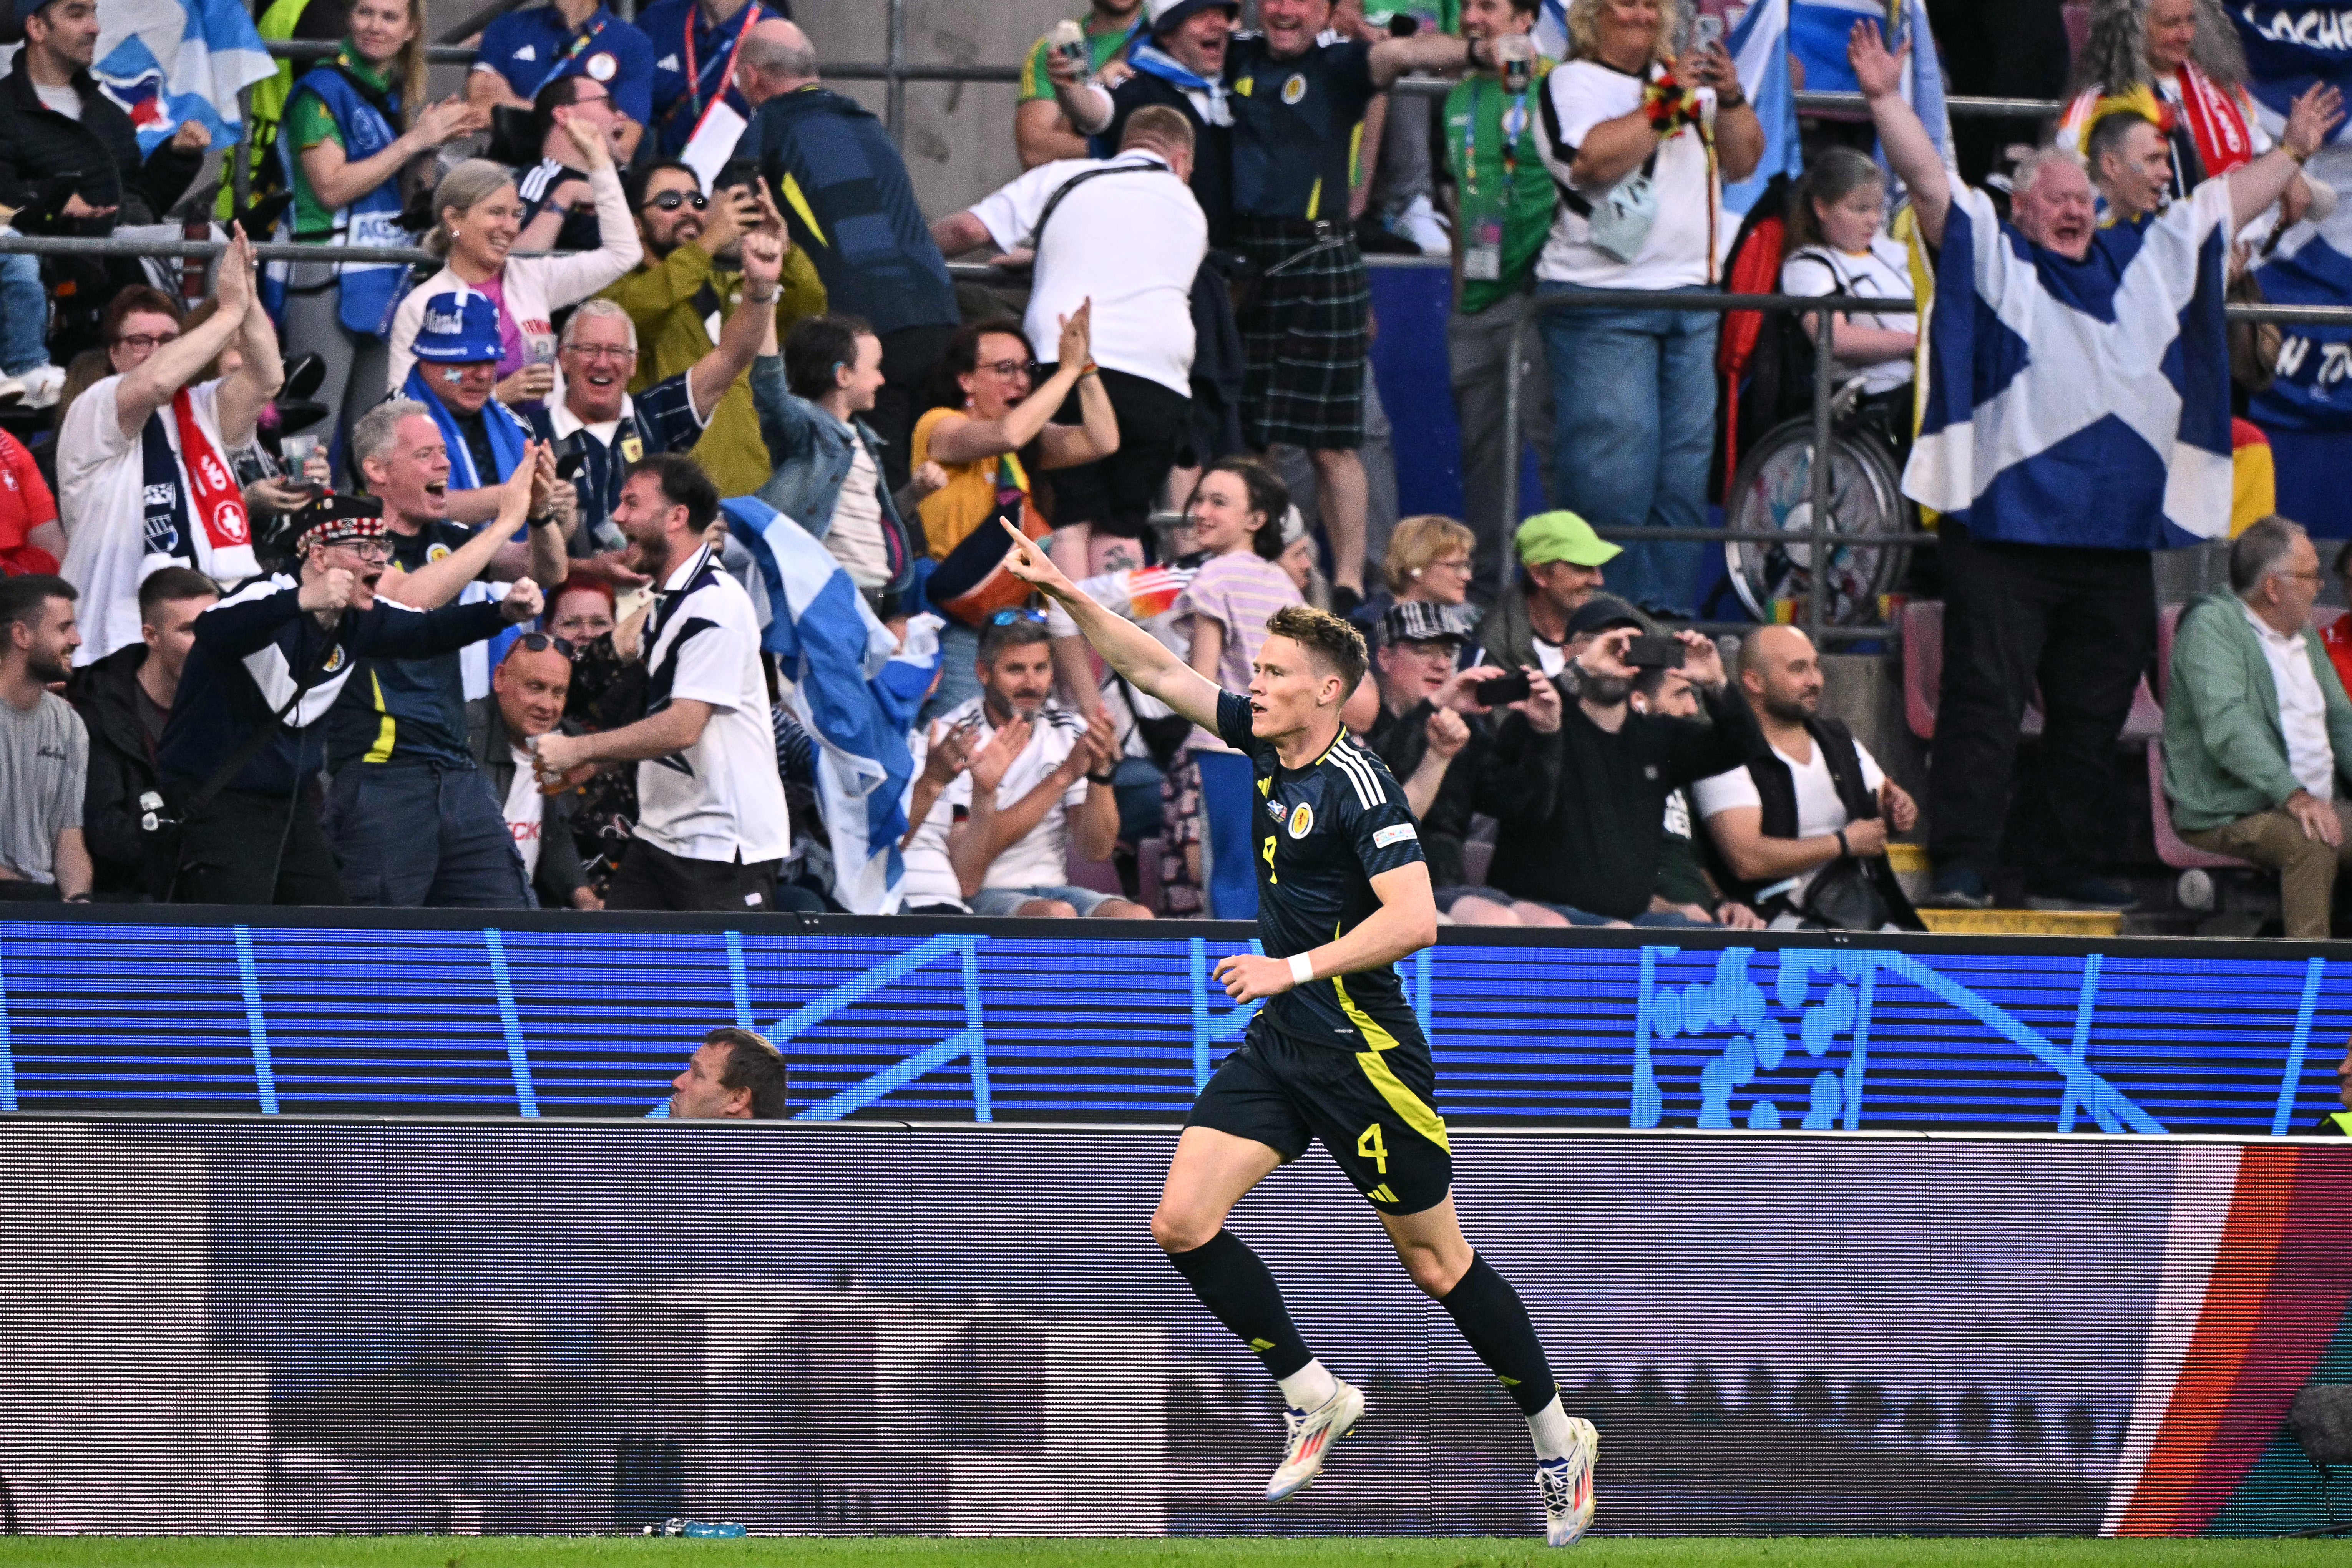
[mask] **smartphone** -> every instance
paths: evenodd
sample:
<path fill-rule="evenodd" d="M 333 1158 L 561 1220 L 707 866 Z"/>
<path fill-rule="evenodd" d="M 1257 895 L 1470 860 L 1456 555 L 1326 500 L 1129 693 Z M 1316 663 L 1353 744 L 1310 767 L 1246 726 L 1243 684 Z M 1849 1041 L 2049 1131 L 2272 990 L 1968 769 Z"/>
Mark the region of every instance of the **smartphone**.
<path fill-rule="evenodd" d="M 1703 14 L 1696 17 L 1695 40 L 1697 47 L 1703 49 L 1721 45 L 1725 33 L 1724 18 L 1720 16 Z"/>
<path fill-rule="evenodd" d="M 1531 679 L 1524 669 L 1513 673 L 1479 682 L 1474 689 L 1476 700 L 1485 707 L 1496 708 L 1528 698 L 1531 693 Z"/>
<path fill-rule="evenodd" d="M 1642 634 L 1632 638 L 1623 656 L 1625 664 L 1636 668 L 1680 668 L 1684 666 L 1686 648 L 1677 637 L 1663 634 Z"/>

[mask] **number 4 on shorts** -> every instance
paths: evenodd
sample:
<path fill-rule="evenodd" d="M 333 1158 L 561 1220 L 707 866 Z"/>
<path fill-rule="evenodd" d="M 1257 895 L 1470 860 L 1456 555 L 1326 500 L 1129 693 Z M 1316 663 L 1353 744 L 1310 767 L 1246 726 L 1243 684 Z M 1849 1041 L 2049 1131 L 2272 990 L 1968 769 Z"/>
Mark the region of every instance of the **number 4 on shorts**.
<path fill-rule="evenodd" d="M 1376 1173 L 1385 1175 L 1387 1152 L 1379 1122 L 1374 1122 L 1367 1127 L 1357 1141 L 1356 1152 L 1360 1156 L 1371 1159 L 1375 1164 Z"/>

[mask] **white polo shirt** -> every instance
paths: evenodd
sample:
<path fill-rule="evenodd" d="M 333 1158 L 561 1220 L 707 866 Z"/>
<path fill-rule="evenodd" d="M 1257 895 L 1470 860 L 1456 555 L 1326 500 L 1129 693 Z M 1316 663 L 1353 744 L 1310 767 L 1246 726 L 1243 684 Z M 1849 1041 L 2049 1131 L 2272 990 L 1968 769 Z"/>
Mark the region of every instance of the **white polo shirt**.
<path fill-rule="evenodd" d="M 1108 174 L 1087 180 L 1055 208 L 1037 257 L 1024 327 L 1038 359 L 1051 363 L 1057 352 L 1061 319 L 1092 299 L 1092 354 L 1098 365 L 1154 381 L 1188 398 L 1195 348 L 1190 289 L 1207 249 L 1206 221 L 1189 187 L 1157 153 L 1134 150 L 1108 160 L 1065 160 L 1038 166 L 970 209 L 1002 250 L 1024 247 L 1055 192 L 1079 175 L 1106 167 L 1153 172 Z"/>
<path fill-rule="evenodd" d="M 713 712 L 697 742 L 683 752 L 636 764 L 640 811 L 635 835 L 668 853 L 687 858 L 750 864 L 782 860 L 792 849 L 787 808 L 778 766 L 756 613 L 749 596 L 707 546 L 698 549 L 665 582 L 647 629 L 648 713 L 679 700 L 710 703 Z"/>

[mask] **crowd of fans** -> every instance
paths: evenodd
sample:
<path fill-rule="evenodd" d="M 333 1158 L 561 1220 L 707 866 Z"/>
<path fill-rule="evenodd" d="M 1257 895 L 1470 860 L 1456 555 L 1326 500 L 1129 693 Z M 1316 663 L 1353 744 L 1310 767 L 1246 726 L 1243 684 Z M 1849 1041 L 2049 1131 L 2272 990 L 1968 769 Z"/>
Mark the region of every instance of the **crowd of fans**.
<path fill-rule="evenodd" d="M 1610 292 L 1716 290 L 1732 239 L 1721 192 L 1756 170 L 1766 136 L 1723 45 L 1717 0 L 1570 0 L 1564 60 L 1536 53 L 1537 1 L 1106 0 L 1037 42 L 1011 130 L 1026 174 L 969 208 L 926 220 L 885 127 L 822 81 L 818 47 L 772 0 L 659 0 L 629 23 L 594 0 L 552 0 L 493 21 L 460 95 L 427 100 L 422 0 L 311 0 L 270 10 L 277 35 L 341 42 L 272 100 L 255 204 L 295 243 L 423 244 L 439 268 L 346 260 L 257 267 L 235 238 L 199 306 L 93 261 L 65 291 L 28 257 L 0 259 L 0 397 L 54 427 L 0 448 L 0 897 L 572 909 L 832 909 L 818 733 L 762 640 L 773 597 L 721 503 L 753 497 L 807 531 L 903 649 L 940 651 L 909 745 L 903 909 L 1100 919 L 1210 913 L 1222 746 L 1122 686 L 1002 567 L 1010 524 L 1223 687 L 1244 689 L 1270 614 L 1308 601 L 1353 616 L 1375 651 L 1347 724 L 1405 783 L 1449 918 L 1484 924 L 1915 925 L 1885 851 L 1921 808 L 1823 704 L 1822 660 L 1794 627 L 1763 627 L 1731 650 L 1693 632 L 1702 545 L 1643 532 L 1707 527 L 1720 385 L 1715 313 L 1614 305 Z M 1903 99 L 1900 61 L 1865 23 L 1851 47 L 1885 163 L 1828 136 L 1785 194 L 1784 289 L 1825 298 L 1908 298 L 1929 258 L 1890 229 L 1890 205 L 1931 249 L 1968 224 L 1979 290 L 2013 237 L 2024 273 L 2096 265 L 2170 223 L 2185 300 L 2205 232 L 2294 222 L 2333 199 L 2298 172 L 2337 106 L 2315 94 L 2273 144 L 2252 134 L 2242 66 L 2190 58 L 2204 0 L 2103 0 L 2059 146 L 2024 159 L 2003 212 L 1952 173 Z M 2104 803 L 2129 692 L 2155 653 L 2150 551 L 2166 505 L 2117 479 L 2105 523 L 2036 510 L 2032 489 L 1972 483 L 1929 437 L 1968 407 L 1930 419 L 1915 468 L 1941 488 L 1947 674 L 1928 796 L 1938 902 L 1988 902 L 2021 720 L 2038 700 L 2055 824 L 2034 889 L 2054 901 L 2120 905 Z M 2189 841 L 2284 870 L 2289 931 L 2324 935 L 2338 857 L 2352 852 L 2334 788 L 2352 776 L 2351 639 L 2310 636 L 2315 549 L 2283 520 L 2246 531 L 2231 555 L 2237 613 L 2190 612 L 2174 652 L 2167 792 Z M 205 145 L 191 125 L 146 153 L 88 74 L 96 27 L 88 0 L 18 0 L 25 44 L 0 94 L 0 194 L 17 233 L 98 235 L 183 201 Z M 1399 231 L 1451 251 L 1456 284 L 1446 351 L 1464 438 L 1465 516 L 1368 525 L 1369 244 Z M 1909 312 L 1850 310 L 1832 321 L 1836 374 L 1900 450 L 1912 440 L 1918 322 Z M 2248 156 L 2217 168 L 2183 128 L 2221 106 L 2244 121 Z M 1546 505 L 1509 517 L 1506 476 L 1529 441 L 1544 455 Z M 947 259 L 985 254 L 1027 297 L 955 286 Z M 1454 79 L 1442 101 L 1386 92 L 1405 72 Z M 1280 477 L 1282 454 L 1303 454 L 1312 527 Z"/>

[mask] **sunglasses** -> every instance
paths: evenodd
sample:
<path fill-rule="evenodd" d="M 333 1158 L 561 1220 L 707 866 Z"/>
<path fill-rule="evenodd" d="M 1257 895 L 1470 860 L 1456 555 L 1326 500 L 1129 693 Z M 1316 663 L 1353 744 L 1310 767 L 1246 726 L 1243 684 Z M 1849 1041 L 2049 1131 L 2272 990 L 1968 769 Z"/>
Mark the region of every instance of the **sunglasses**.
<path fill-rule="evenodd" d="M 1043 610 L 1019 608 L 1007 608 L 994 612 L 991 616 L 988 624 L 992 626 L 1006 626 L 1024 620 L 1043 624 L 1049 618 Z"/>
<path fill-rule="evenodd" d="M 707 210 L 709 200 L 702 193 L 665 192 L 644 205 L 646 209 L 657 209 L 666 213 L 675 212 L 684 205 L 689 205 L 697 212 Z"/>
<path fill-rule="evenodd" d="M 544 633 L 535 631 L 523 634 L 516 639 L 522 647 L 535 653 L 551 649 L 569 661 L 573 660 L 577 654 L 571 641 Z"/>

